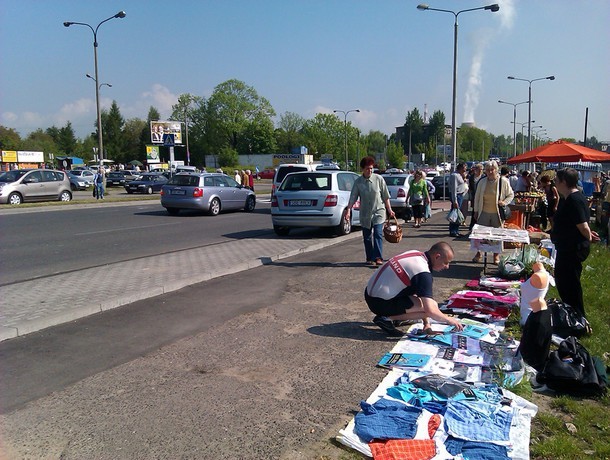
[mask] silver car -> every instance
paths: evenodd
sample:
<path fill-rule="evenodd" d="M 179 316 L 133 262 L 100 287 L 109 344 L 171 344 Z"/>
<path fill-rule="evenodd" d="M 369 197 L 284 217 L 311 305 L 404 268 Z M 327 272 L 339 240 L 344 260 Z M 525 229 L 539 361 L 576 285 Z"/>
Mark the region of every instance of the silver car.
<path fill-rule="evenodd" d="M 351 219 L 347 219 L 345 212 L 354 183 L 359 176 L 353 172 L 343 171 L 308 171 L 291 173 L 286 176 L 272 197 L 271 208 L 272 223 L 275 233 L 280 236 L 286 236 L 293 227 L 333 227 L 341 236 L 350 233 L 353 226 L 360 226 L 359 207 L 358 203 L 352 208 Z"/>
<path fill-rule="evenodd" d="M 26 201 L 50 201 L 54 200 L 69 201 L 72 199 L 71 187 L 70 181 L 66 173 L 61 171 L 46 169 L 37 169 L 31 170 L 23 169 L 3 172 L 0 175 L 0 203 L 5 204 L 18 205 Z"/>
<path fill-rule="evenodd" d="M 256 197 L 253 191 L 238 184 L 233 178 L 221 173 L 177 173 L 161 188 L 161 205 L 166 208 L 170 215 L 177 215 L 181 209 L 188 209 L 204 211 L 214 216 L 225 210 L 237 210 L 242 209 L 247 212 L 254 211 L 256 204 Z"/>
<path fill-rule="evenodd" d="M 406 199 L 409 191 L 412 175 L 408 173 L 400 173 L 396 174 L 386 174 L 382 175 L 387 185 L 390 196 L 390 204 L 397 215 L 401 216 L 405 216 L 408 206 Z"/>

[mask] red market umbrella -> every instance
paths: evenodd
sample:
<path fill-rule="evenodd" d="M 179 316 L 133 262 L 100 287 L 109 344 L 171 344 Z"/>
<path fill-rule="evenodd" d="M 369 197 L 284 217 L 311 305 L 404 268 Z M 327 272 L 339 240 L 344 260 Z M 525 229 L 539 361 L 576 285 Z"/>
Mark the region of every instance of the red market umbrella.
<path fill-rule="evenodd" d="M 550 142 L 535 149 L 512 158 L 507 161 L 508 164 L 528 163 L 539 162 L 572 162 L 585 161 L 598 163 L 601 162 L 610 162 L 610 154 L 561 140 Z"/>

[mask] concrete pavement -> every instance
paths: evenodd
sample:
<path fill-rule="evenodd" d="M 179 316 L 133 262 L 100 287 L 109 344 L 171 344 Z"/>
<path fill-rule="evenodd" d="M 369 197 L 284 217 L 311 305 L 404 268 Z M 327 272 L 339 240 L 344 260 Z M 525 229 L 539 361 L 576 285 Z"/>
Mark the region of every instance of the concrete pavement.
<path fill-rule="evenodd" d="M 163 294 L 218 277 L 243 271 L 288 257 L 320 249 L 355 238 L 361 238 L 359 231 L 343 237 L 299 238 L 277 238 L 273 235 L 227 242 L 202 248 L 186 250 L 85 269 L 7 285 L 0 287 L 0 298 L 4 300 L 0 313 L 0 341 L 13 338 L 90 315 Z M 448 210 L 449 202 L 435 201 L 432 207 L 433 214 Z"/>

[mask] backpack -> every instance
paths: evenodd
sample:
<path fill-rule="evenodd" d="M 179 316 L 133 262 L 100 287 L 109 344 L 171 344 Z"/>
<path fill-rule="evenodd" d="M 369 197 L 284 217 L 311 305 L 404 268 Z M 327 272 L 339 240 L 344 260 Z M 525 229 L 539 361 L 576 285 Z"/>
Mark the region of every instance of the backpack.
<path fill-rule="evenodd" d="M 588 351 L 575 337 L 571 336 L 561 342 L 558 349 L 550 353 L 545 363 L 543 371 L 538 377 L 539 381 L 555 391 L 576 396 L 598 396 L 606 393 L 607 381 L 606 369 L 600 359 L 592 358 Z"/>

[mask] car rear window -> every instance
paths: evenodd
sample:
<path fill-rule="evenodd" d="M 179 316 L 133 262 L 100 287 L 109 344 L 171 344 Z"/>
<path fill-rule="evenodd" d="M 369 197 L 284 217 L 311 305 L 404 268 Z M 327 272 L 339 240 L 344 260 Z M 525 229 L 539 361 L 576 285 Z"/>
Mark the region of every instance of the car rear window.
<path fill-rule="evenodd" d="M 331 175 L 319 173 L 312 173 L 308 174 L 297 174 L 286 177 L 280 188 L 283 191 L 297 191 L 306 190 L 310 191 L 327 190 L 331 190 Z"/>
<path fill-rule="evenodd" d="M 405 177 L 399 176 L 384 176 L 384 179 L 386 183 L 386 185 L 391 186 L 403 186 L 405 182 Z"/>
<path fill-rule="evenodd" d="M 189 175 L 175 175 L 168 181 L 168 185 L 189 186 L 199 186 L 199 176 Z"/>
<path fill-rule="evenodd" d="M 309 169 L 305 166 L 292 166 L 288 167 L 279 167 L 277 171 L 277 176 L 276 174 L 275 182 L 281 183 L 287 174 L 295 172 L 307 171 Z"/>

